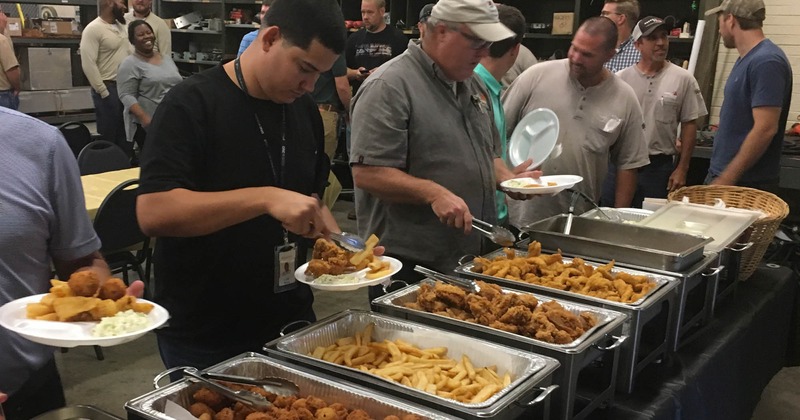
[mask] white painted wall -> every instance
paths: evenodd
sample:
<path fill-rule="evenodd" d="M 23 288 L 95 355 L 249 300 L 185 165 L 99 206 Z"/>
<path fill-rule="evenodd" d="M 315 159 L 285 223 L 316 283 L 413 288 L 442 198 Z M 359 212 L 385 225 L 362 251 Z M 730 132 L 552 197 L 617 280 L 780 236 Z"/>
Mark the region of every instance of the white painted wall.
<path fill-rule="evenodd" d="M 787 130 L 793 122 L 800 122 L 800 62 L 800 25 L 798 21 L 800 17 L 800 0 L 764 0 L 766 8 L 766 19 L 764 23 L 764 32 L 766 36 L 783 49 L 791 64 L 794 75 L 793 80 L 792 101 L 788 118 Z M 712 95 L 712 99 L 709 109 L 711 115 L 709 122 L 715 125 L 719 120 L 720 109 L 724 96 L 724 87 L 731 69 L 738 57 L 737 49 L 726 49 L 720 40 L 719 52 L 717 62 L 714 89 Z"/>

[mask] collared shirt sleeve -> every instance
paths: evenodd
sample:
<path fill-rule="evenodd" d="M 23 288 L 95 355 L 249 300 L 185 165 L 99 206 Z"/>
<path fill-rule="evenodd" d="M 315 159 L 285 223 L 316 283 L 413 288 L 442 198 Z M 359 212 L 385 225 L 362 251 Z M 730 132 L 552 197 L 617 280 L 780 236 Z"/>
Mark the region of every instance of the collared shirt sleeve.
<path fill-rule="evenodd" d="M 361 122 L 352 126 L 351 141 L 351 152 L 350 163 L 390 167 L 401 169 L 405 169 L 407 165 L 408 147 L 408 124 L 410 113 L 408 101 L 401 92 L 382 79 L 375 79 L 362 87 L 357 94 L 352 107 L 353 113 L 352 118 Z"/>
<path fill-rule="evenodd" d="M 620 82 L 627 88 L 628 94 L 626 98 L 619 98 L 628 102 L 628 112 L 618 139 L 611 148 L 611 159 L 618 168 L 624 170 L 635 169 L 649 164 L 648 149 L 648 144 L 644 135 L 644 121 L 641 109 L 635 96 L 632 89 L 623 82 Z"/>

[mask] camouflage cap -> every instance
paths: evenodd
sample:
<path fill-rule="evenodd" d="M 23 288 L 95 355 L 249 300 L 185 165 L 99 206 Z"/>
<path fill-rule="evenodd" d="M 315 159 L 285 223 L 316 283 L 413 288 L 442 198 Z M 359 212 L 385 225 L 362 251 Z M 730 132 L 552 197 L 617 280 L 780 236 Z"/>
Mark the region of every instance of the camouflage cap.
<path fill-rule="evenodd" d="M 706 17 L 707 16 L 722 12 L 729 13 L 736 17 L 746 19 L 757 21 L 763 21 L 765 18 L 765 5 L 763 0 L 724 0 L 720 5 L 705 12 Z"/>

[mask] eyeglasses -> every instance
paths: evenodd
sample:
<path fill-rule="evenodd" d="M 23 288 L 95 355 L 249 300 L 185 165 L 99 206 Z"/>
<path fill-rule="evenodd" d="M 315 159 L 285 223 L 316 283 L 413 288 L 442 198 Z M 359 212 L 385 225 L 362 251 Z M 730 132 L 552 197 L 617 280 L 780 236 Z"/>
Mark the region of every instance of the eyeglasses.
<path fill-rule="evenodd" d="M 474 50 L 480 50 L 485 48 L 489 48 L 493 43 L 492 41 L 487 41 L 480 38 L 474 35 L 465 32 L 460 29 L 449 28 L 452 30 L 458 32 L 466 39 L 470 42 L 470 48 Z"/>
<path fill-rule="evenodd" d="M 609 11 L 601 11 L 600 16 L 606 17 L 612 14 L 619 15 L 623 15 L 622 13 Z"/>

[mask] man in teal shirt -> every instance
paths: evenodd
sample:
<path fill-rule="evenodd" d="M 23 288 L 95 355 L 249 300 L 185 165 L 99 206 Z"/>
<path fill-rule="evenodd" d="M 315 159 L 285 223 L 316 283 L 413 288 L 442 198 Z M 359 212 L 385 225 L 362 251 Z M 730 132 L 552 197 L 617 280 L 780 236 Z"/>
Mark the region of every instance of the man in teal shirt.
<path fill-rule="evenodd" d="M 525 18 L 517 8 L 501 4 L 496 4 L 500 22 L 517 34 L 511 38 L 496 42 L 491 45 L 488 56 L 484 57 L 474 70 L 481 78 L 487 87 L 490 94 L 494 116 L 495 124 L 499 132 L 502 148 L 502 159 L 507 162 L 507 141 L 505 118 L 500 98 L 502 91 L 501 79 L 513 65 L 520 50 L 520 44 L 525 32 Z M 498 219 L 502 224 L 506 224 L 508 217 L 508 212 L 505 200 L 506 194 L 501 191 L 496 191 L 496 199 Z M 513 169 L 514 174 L 523 171 L 531 162 L 527 161 L 518 168 Z"/>

